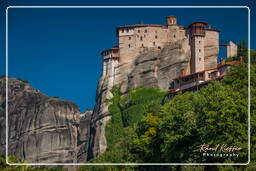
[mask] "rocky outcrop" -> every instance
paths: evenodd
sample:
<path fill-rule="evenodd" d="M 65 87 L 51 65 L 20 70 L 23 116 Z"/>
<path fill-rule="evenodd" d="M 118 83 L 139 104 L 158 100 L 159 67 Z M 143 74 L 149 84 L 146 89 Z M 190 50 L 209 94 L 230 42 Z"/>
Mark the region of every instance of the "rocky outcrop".
<path fill-rule="evenodd" d="M 162 49 L 154 48 L 146 48 L 139 55 L 135 60 L 130 63 L 122 64 L 115 68 L 115 74 L 113 79 L 114 80 L 114 85 L 121 85 L 121 92 L 124 94 L 133 89 L 140 87 L 157 87 L 163 90 L 167 90 L 168 89 L 173 78 L 179 76 L 182 69 L 184 69 L 185 72 L 189 70 L 189 64 L 191 56 L 190 51 L 189 41 L 186 37 L 185 39 L 177 41 L 173 43 L 166 44 Z M 89 150 L 89 158 L 93 158 L 97 156 L 106 150 L 107 146 L 105 135 L 105 127 L 107 122 L 110 118 L 108 111 L 108 107 L 104 100 L 112 97 L 110 90 L 113 87 L 108 84 L 109 76 L 103 76 L 100 80 L 98 85 L 97 94 L 97 98 L 96 105 L 93 112 Z"/>
<path fill-rule="evenodd" d="M 30 162 L 67 163 L 72 163 L 82 159 L 76 155 L 79 154 L 83 154 L 82 148 L 86 147 L 87 140 L 87 136 L 83 135 L 89 130 L 87 126 L 89 125 L 87 116 L 85 116 L 80 120 L 80 115 L 79 108 L 72 102 L 56 98 L 52 98 L 45 95 L 33 88 L 27 83 L 21 80 L 10 78 L 8 80 L 8 155 L 15 155 Z M 6 104 L 5 91 L 6 79 L 0 79 L 0 122 L 1 127 L 0 142 L 1 155 L 4 155 L 5 147 L 5 118 Z"/>
<path fill-rule="evenodd" d="M 190 49 L 188 43 L 188 39 L 184 39 L 171 44 L 167 44 L 162 50 L 159 50 L 154 48 L 148 49 L 143 53 L 139 55 L 134 64 L 133 70 L 129 73 L 128 78 L 128 91 L 139 87 L 157 87 L 163 90 L 167 90 L 172 79 L 180 75 L 181 69 L 189 69 L 190 53 Z"/>
<path fill-rule="evenodd" d="M 80 117 L 80 121 L 78 129 L 77 145 L 78 149 L 77 154 L 77 162 L 83 162 L 87 161 L 88 151 L 88 144 L 90 133 L 90 124 L 91 120 L 92 112 L 91 110 L 87 110 L 86 112 L 81 114 Z"/>
<path fill-rule="evenodd" d="M 110 118 L 110 116 L 108 116 L 108 106 L 105 102 L 105 100 L 110 98 L 113 96 L 110 92 L 111 87 L 108 86 L 108 77 L 101 77 L 98 84 L 96 98 L 96 104 L 93 111 L 91 122 L 89 142 L 88 153 L 88 158 L 89 160 L 102 153 L 106 150 L 107 146 L 107 144 L 105 136 L 105 127 L 107 122 Z"/>

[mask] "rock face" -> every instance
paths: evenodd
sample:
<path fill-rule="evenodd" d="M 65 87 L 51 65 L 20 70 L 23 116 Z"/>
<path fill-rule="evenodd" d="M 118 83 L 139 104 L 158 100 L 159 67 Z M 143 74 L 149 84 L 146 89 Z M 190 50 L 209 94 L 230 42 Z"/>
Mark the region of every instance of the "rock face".
<path fill-rule="evenodd" d="M 96 98 L 96 104 L 92 115 L 90 131 L 89 143 L 88 152 L 88 158 L 89 160 L 97 156 L 101 153 L 105 151 L 107 147 L 107 144 L 105 136 L 105 127 L 107 122 L 110 118 L 108 115 L 108 107 L 106 103 L 103 101 L 112 97 L 112 95 L 110 92 L 110 87 L 108 87 L 108 78 L 110 77 L 101 77 L 98 84 Z"/>
<path fill-rule="evenodd" d="M 89 125 L 85 118 L 80 120 L 80 115 L 79 108 L 72 102 L 55 98 L 51 98 L 43 94 L 39 91 L 33 88 L 28 84 L 21 80 L 10 78 L 8 80 L 8 139 L 8 155 L 15 155 L 30 162 L 40 163 L 38 162 L 51 163 L 71 163 L 76 162 L 81 159 L 76 154 L 81 154 L 82 148 L 86 146 L 86 137 L 80 136 L 87 131 L 86 125 L 81 126 L 80 123 L 87 124 Z M 5 116 L 6 106 L 5 89 L 6 79 L 0 79 L 0 120 L 1 130 L 0 139 L 1 145 L 0 149 L 1 155 L 4 155 L 5 149 Z"/>
<path fill-rule="evenodd" d="M 146 51 L 138 56 L 134 63 L 133 70 L 129 73 L 128 78 L 128 91 L 138 87 L 157 87 L 163 90 L 167 90 L 172 79 L 180 75 L 181 68 L 188 68 L 190 59 L 190 50 L 187 39 L 184 39 L 171 44 L 167 44 L 162 50 L 157 50 L 153 48 L 146 49 Z"/>
<path fill-rule="evenodd" d="M 189 40 L 185 38 L 185 39 L 177 41 L 173 43 L 166 44 L 162 49 L 152 48 L 147 48 L 135 58 L 135 60 L 130 63 L 123 64 L 115 68 L 115 75 L 103 76 L 101 77 L 98 85 L 96 101 L 96 105 L 93 112 L 91 131 L 89 150 L 89 154 L 88 158 L 90 159 L 95 157 L 106 150 L 107 146 L 105 135 L 105 127 L 107 122 L 110 118 L 108 111 L 108 107 L 104 100 L 112 97 L 110 90 L 112 87 L 109 83 L 109 79 L 115 80 L 113 85 L 121 85 L 121 92 L 124 94 L 133 89 L 140 87 L 157 87 L 161 89 L 166 90 L 169 88 L 171 80 L 176 77 L 180 75 L 181 68 L 186 68 L 184 69 L 189 70 L 189 63 L 191 56 L 190 52 Z M 114 79 L 109 77 L 115 77 Z"/>
<path fill-rule="evenodd" d="M 80 115 L 80 121 L 78 129 L 77 146 L 78 146 L 77 157 L 77 162 L 83 162 L 87 161 L 88 149 L 88 144 L 90 133 L 90 125 L 92 112 L 91 110 L 87 110 L 86 112 Z"/>

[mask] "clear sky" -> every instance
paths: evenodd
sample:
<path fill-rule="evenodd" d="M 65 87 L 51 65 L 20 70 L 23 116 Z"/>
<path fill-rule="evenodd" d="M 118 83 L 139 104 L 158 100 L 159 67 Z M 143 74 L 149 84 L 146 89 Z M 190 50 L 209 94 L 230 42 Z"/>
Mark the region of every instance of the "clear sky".
<path fill-rule="evenodd" d="M 165 17 L 169 15 L 173 15 L 177 16 L 177 21 L 179 25 L 187 26 L 194 21 L 204 21 L 209 23 L 214 28 L 221 30 L 220 35 L 220 41 L 226 41 L 231 40 L 235 42 L 242 40 L 247 40 L 247 18 L 248 12 L 247 8 L 239 9 L 145 9 L 53 9 L 9 9 L 9 30 L 9 49 L 8 53 L 9 65 L 9 76 L 14 77 L 18 77 L 29 81 L 32 86 L 49 96 L 57 96 L 63 99 L 70 100 L 76 103 L 83 112 L 87 108 L 92 109 L 95 103 L 95 97 L 98 80 L 101 74 L 102 60 L 100 53 L 103 50 L 117 44 L 115 30 L 116 27 L 122 25 L 137 24 L 142 22 L 148 24 L 165 24 Z M 25 0 L 21 3 L 17 1 L 7 1 L 1 5 L 1 47 L 5 49 L 5 30 L 3 30 L 5 25 L 5 8 L 10 5 L 199 5 L 190 3 L 176 4 L 171 4 L 149 1 L 146 3 L 136 3 L 130 4 L 111 1 L 107 4 L 102 1 L 99 3 L 84 3 L 78 0 L 72 1 L 61 1 L 62 3 L 56 0 L 33 3 Z M 217 1 L 205 4 L 202 0 L 200 5 L 252 5 L 254 13 L 255 4 L 230 3 L 228 4 L 216 4 Z M 5 74 L 5 51 L 1 52 L 1 66 L 0 74 Z M 252 49 L 256 45 L 252 42 Z M 220 57 L 224 57 L 223 52 Z"/>

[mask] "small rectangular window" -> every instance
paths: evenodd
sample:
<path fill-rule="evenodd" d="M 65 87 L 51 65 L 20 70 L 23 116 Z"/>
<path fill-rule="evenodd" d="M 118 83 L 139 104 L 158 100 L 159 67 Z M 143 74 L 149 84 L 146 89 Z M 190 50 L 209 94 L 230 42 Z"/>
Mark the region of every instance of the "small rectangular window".
<path fill-rule="evenodd" d="M 155 42 L 153 42 L 153 46 L 155 46 Z"/>
<path fill-rule="evenodd" d="M 129 37 L 129 40 L 131 40 L 131 37 Z"/>
<path fill-rule="evenodd" d="M 157 39 L 157 36 L 155 36 L 155 39 Z"/>

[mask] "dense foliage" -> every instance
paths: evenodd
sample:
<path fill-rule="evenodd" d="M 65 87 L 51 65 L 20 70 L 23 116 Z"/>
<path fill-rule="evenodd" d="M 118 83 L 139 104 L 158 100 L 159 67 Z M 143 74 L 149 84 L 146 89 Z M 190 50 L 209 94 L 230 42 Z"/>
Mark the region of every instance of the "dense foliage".
<path fill-rule="evenodd" d="M 111 90 L 114 97 L 110 100 L 106 101 L 110 103 L 109 110 L 112 116 L 110 123 L 106 127 L 106 135 L 109 149 L 116 144 L 124 135 L 128 127 L 132 127 L 133 125 L 138 123 L 149 110 L 151 110 L 151 106 L 154 106 L 160 103 L 163 98 L 167 93 L 154 88 L 143 88 L 131 91 L 125 96 L 121 98 L 121 94 L 118 87 L 116 87 Z"/>

